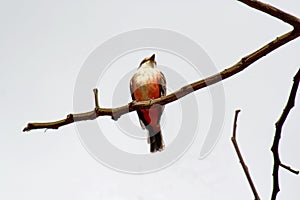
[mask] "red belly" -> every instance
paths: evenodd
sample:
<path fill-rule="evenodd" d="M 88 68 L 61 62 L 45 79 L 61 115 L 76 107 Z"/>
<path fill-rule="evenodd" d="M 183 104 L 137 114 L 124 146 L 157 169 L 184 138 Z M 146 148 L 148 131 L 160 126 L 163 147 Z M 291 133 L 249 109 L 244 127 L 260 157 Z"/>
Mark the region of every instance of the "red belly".
<path fill-rule="evenodd" d="M 150 83 L 152 84 L 148 84 L 136 89 L 134 92 L 134 96 L 136 100 L 136 101 L 140 101 L 158 98 L 161 96 L 160 92 L 160 88 L 158 84 L 156 84 Z M 157 108 L 145 109 L 141 110 L 142 113 L 145 121 L 154 128 L 159 124 L 159 121 L 161 113 L 161 107 L 155 107 Z"/>

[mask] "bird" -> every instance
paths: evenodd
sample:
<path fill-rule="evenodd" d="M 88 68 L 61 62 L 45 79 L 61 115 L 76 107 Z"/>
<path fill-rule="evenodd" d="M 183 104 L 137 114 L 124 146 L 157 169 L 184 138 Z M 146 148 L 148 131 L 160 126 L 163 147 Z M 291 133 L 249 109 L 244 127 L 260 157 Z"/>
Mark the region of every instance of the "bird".
<path fill-rule="evenodd" d="M 165 77 L 163 73 L 157 69 L 157 64 L 155 60 L 155 53 L 152 56 L 144 58 L 141 62 L 136 72 L 135 72 L 130 80 L 130 88 L 131 96 L 133 101 L 139 101 L 152 100 L 166 95 L 166 81 Z M 141 127 L 148 130 L 148 138 L 147 140 L 150 145 L 150 152 L 153 153 L 164 150 L 165 147 L 160 125 L 161 116 L 163 115 L 164 106 L 156 105 L 149 109 L 142 109 L 136 111 L 138 115 Z"/>

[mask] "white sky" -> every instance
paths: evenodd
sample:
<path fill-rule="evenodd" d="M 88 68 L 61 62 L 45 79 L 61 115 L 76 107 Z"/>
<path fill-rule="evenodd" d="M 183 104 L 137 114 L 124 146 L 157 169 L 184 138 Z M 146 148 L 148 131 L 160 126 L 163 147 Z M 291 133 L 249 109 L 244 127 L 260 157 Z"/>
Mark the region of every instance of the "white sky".
<path fill-rule="evenodd" d="M 89 154 L 81 144 L 73 124 L 57 130 L 32 131 L 25 135 L 22 130 L 28 121 L 46 121 L 60 119 L 73 110 L 73 92 L 77 76 L 82 64 L 91 52 L 103 42 L 120 33 L 141 28 L 159 28 L 172 30 L 187 36 L 202 46 L 220 71 L 237 62 L 240 58 L 291 29 L 284 23 L 233 0 L 215 1 L 125 1 L 121 2 L 81 1 L 1 1 L 0 3 L 0 51 L 1 55 L 0 92 L 1 96 L 0 157 L 0 199 L 86 199 L 90 200 L 99 199 L 192 199 L 253 199 L 251 192 L 230 140 L 235 109 L 241 109 L 238 124 L 238 141 L 261 198 L 266 200 L 270 197 L 272 186 L 272 179 L 271 175 L 273 162 L 270 149 L 274 133 L 274 125 L 285 105 L 292 83 L 292 78 L 300 66 L 299 58 L 300 40 L 295 40 L 265 57 L 241 73 L 225 81 L 226 109 L 224 126 L 221 138 L 211 155 L 203 160 L 198 160 L 200 147 L 195 143 L 191 148 L 178 162 L 160 172 L 144 175 L 132 175 L 119 173 L 100 164 Z M 299 151 L 300 109 L 298 92 L 296 106 L 290 114 L 284 127 L 280 148 L 282 162 L 300 169 Z M 280 173 L 280 182 L 281 190 L 277 199 L 299 199 L 300 178 L 282 169 Z M 300 17 L 300 1 L 295 0 L 283 1 L 268 1 L 268 2 Z M 196 98 L 201 98 L 206 92 L 199 92 Z M 170 59 L 169 64 L 177 68 L 176 63 Z M 93 105 L 92 95 L 86 98 Z M 210 113 L 198 113 L 204 118 Z"/>

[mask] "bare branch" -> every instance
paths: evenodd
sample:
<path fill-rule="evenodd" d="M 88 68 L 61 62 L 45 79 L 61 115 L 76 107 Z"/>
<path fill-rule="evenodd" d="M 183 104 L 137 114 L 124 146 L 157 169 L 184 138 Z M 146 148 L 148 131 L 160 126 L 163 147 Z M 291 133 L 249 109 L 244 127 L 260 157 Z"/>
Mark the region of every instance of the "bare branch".
<path fill-rule="evenodd" d="M 244 171 L 245 175 L 246 175 L 247 179 L 252 191 L 255 198 L 255 200 L 260 200 L 260 198 L 257 192 L 253 182 L 250 175 L 248 168 L 242 156 L 236 140 L 236 133 L 237 121 L 238 115 L 240 111 L 241 110 L 236 110 L 235 113 L 235 115 L 233 127 L 233 135 L 231 139 L 237 154 L 240 162 Z"/>
<path fill-rule="evenodd" d="M 261 11 L 267 13 L 272 16 L 277 18 L 291 25 L 296 29 L 300 28 L 300 19 L 285 12 L 277 8 L 265 3 L 259 1 L 253 0 L 237 0 L 244 3 L 251 7 Z"/>
<path fill-rule="evenodd" d="M 276 128 L 275 133 L 273 144 L 271 148 L 271 150 L 273 153 L 274 164 L 273 167 L 273 189 L 272 193 L 271 200 L 275 200 L 277 195 L 280 190 L 279 185 L 279 175 L 278 177 L 279 166 L 280 166 L 296 174 L 300 173 L 299 172 L 290 168 L 290 167 L 283 164 L 281 162 L 279 155 L 279 142 L 281 137 L 281 133 L 283 125 L 291 109 L 294 107 L 297 90 L 299 85 L 300 77 L 300 67 L 299 69 L 295 76 L 294 77 L 294 82 L 286 105 L 279 119 L 275 124 Z"/>
<path fill-rule="evenodd" d="M 94 90 L 93 88 L 95 102 L 95 108 L 99 108 L 98 95 L 98 90 L 96 87 Z"/>
<path fill-rule="evenodd" d="M 264 46 L 252 53 L 248 55 L 243 58 L 238 62 L 229 68 L 222 71 L 205 79 L 197 81 L 189 85 L 185 86 L 171 94 L 149 101 L 132 102 L 125 105 L 121 107 L 115 108 L 100 108 L 98 104 L 96 104 L 96 108 L 92 111 L 86 113 L 74 114 L 69 114 L 66 119 L 61 120 L 53 122 L 39 123 L 28 123 L 26 127 L 22 131 L 29 131 L 33 129 L 39 129 L 43 128 L 56 129 L 61 126 L 69 124 L 75 121 L 92 120 L 100 116 L 111 116 L 115 121 L 124 114 L 137 110 L 149 108 L 156 104 L 165 105 L 172 102 L 177 100 L 195 91 L 216 83 L 228 78 L 240 72 L 259 59 L 273 51 L 283 45 L 300 36 L 300 29 L 296 28 L 296 27 L 300 27 L 300 20 L 296 17 L 279 10 L 271 6 L 257 1 L 249 0 L 240 0 L 244 3 L 259 10 L 260 10 L 294 26 L 295 29 L 283 35 L 278 37 Z M 95 96 L 95 102 L 97 100 Z"/>
<path fill-rule="evenodd" d="M 295 170 L 291 168 L 291 167 L 284 164 L 280 163 L 280 166 L 289 171 L 297 175 L 299 174 L 299 170 Z"/>

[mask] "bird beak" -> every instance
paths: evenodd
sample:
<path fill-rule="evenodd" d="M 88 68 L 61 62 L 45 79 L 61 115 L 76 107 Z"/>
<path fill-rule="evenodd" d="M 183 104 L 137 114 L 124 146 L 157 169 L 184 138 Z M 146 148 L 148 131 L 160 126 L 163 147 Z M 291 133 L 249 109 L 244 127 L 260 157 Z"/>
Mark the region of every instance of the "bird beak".
<path fill-rule="evenodd" d="M 155 54 L 153 54 L 149 59 L 149 60 L 154 61 L 155 61 Z"/>

